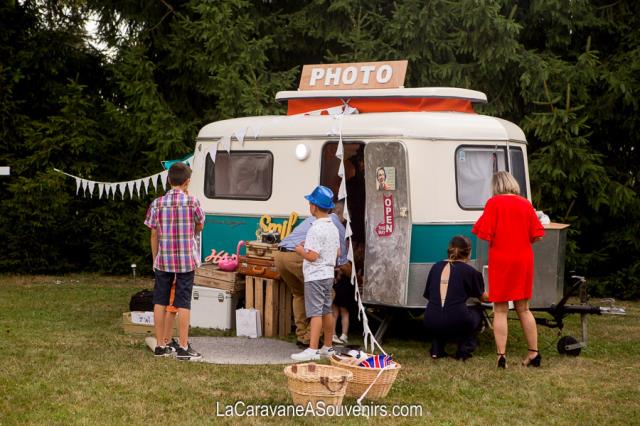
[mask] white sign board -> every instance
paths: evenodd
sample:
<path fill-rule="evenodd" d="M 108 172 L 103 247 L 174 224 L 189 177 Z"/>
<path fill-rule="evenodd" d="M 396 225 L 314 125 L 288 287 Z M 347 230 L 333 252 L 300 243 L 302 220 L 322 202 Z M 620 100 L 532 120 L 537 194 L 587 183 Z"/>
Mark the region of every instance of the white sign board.
<path fill-rule="evenodd" d="M 304 65 L 302 72 L 299 90 L 323 90 L 366 89 L 398 88 L 403 87 L 408 60 L 397 61 L 375 62 L 359 63 Z"/>
<path fill-rule="evenodd" d="M 9 176 L 10 174 L 10 167 L 0 167 L 0 176 Z"/>

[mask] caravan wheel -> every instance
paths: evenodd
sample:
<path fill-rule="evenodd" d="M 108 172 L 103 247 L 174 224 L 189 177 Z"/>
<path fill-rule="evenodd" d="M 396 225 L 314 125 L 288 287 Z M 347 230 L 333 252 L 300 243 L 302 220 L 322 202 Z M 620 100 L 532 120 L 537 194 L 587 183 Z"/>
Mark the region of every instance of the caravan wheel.
<path fill-rule="evenodd" d="M 575 357 L 580 355 L 581 351 L 580 347 L 573 349 L 566 350 L 566 346 L 570 345 L 574 345 L 578 343 L 578 340 L 572 336 L 568 335 L 560 338 L 557 344 L 557 349 L 559 353 L 569 356 L 573 356 Z"/>

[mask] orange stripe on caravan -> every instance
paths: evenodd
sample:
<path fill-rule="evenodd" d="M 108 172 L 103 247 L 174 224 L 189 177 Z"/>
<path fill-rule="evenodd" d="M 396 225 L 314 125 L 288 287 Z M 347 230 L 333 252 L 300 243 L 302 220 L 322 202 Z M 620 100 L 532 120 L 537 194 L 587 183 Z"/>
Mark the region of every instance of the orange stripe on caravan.
<path fill-rule="evenodd" d="M 466 100 L 445 98 L 446 99 L 434 98 L 363 98 L 359 99 L 350 99 L 349 106 L 356 109 L 361 113 L 386 112 L 405 112 L 428 111 L 452 111 L 468 113 L 475 113 L 471 101 Z M 342 100 L 333 98 L 318 98 L 316 99 L 292 99 L 288 100 L 288 115 L 302 114 L 334 107 L 342 105 Z M 326 111 L 321 114 L 328 114 Z"/>

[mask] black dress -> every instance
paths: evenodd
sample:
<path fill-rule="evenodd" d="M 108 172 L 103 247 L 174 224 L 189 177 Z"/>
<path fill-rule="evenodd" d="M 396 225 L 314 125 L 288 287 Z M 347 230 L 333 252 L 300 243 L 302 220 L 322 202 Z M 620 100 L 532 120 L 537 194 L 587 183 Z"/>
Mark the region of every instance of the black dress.
<path fill-rule="evenodd" d="M 483 275 L 471 266 L 463 262 L 452 262 L 451 266 L 445 303 L 441 305 L 440 282 L 442 273 L 447 261 L 442 261 L 435 264 L 430 270 L 423 296 L 428 300 L 424 316 L 424 324 L 432 340 L 431 354 L 435 357 L 445 356 L 444 345 L 449 341 L 455 341 L 458 345 L 457 357 L 465 359 L 470 357 L 476 345 L 475 336 L 482 319 L 482 314 L 480 310 L 467 307 L 466 302 L 469 297 L 480 298 L 484 291 Z"/>

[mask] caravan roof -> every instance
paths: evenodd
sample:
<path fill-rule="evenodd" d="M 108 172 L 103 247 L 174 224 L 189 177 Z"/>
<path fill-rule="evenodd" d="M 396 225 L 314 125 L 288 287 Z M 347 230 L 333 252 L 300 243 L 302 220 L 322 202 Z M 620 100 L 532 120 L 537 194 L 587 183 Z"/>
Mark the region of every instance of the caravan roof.
<path fill-rule="evenodd" d="M 499 118 L 475 114 L 455 112 L 390 112 L 388 113 L 372 113 L 337 116 L 322 115 L 318 116 L 297 115 L 287 116 L 266 116 L 237 118 L 210 123 L 201 129 L 198 136 L 199 141 L 215 140 L 242 132 L 246 139 L 267 138 L 279 139 L 302 138 L 328 138 L 337 136 L 337 132 L 340 127 L 344 138 L 397 137 L 402 138 L 449 140 L 502 141 L 513 141 L 526 143 L 525 135 L 519 127 L 508 121 Z"/>

